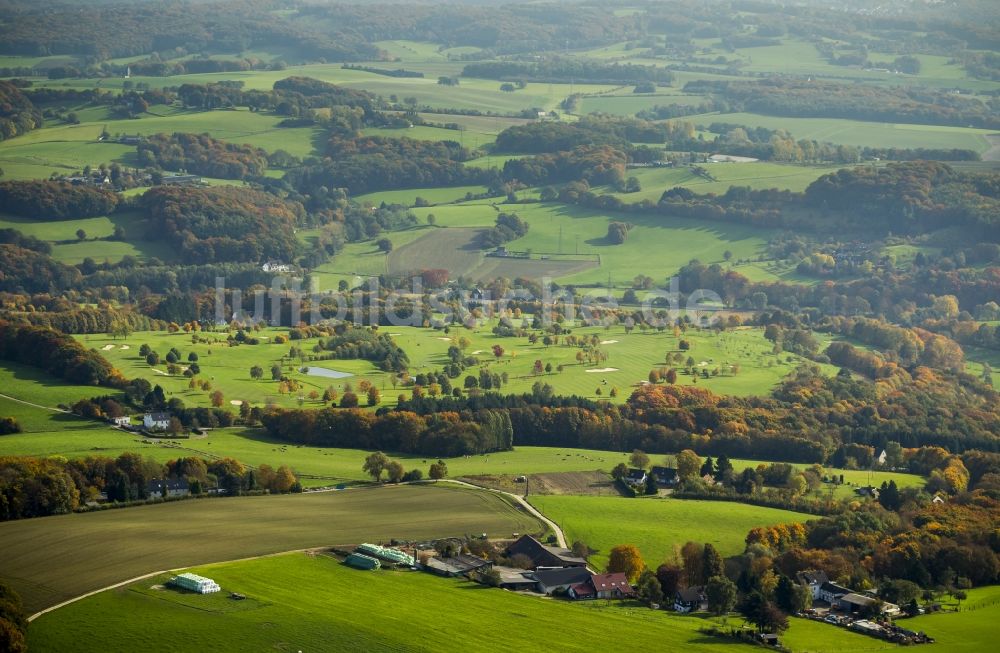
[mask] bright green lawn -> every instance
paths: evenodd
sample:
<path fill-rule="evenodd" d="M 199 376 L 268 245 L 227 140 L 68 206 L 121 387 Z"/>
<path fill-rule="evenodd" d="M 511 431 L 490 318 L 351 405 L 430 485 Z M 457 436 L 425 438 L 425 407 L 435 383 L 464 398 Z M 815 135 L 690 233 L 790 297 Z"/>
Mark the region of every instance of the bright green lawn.
<path fill-rule="evenodd" d="M 176 651 L 178 633 L 196 639 L 200 649 L 218 651 L 276 650 L 299 651 L 457 651 L 536 650 L 541 642 L 558 651 L 592 651 L 597 640 L 601 650 L 632 652 L 636 640 L 654 642 L 668 650 L 734 651 L 749 647 L 703 636 L 697 631 L 704 619 L 652 611 L 633 605 L 578 604 L 530 597 L 474 585 L 468 581 L 440 578 L 417 572 L 380 571 L 366 572 L 350 569 L 330 557 L 292 554 L 253 561 L 215 565 L 194 570 L 218 581 L 224 592 L 214 595 L 182 594 L 150 587 L 169 578 L 165 575 L 77 602 L 33 622 L 29 642 L 32 650 L 107 651 L 126 643 L 130 650 Z M 229 590 L 246 594 L 248 600 L 236 603 L 226 597 Z"/>
<path fill-rule="evenodd" d="M 673 499 L 608 497 L 598 496 L 539 495 L 530 498 L 531 503 L 563 529 L 569 542 L 582 541 L 597 552 L 588 560 L 599 569 L 605 566 L 610 549 L 618 544 L 632 544 L 638 547 L 647 565 L 653 568 L 672 557 L 677 549 L 688 541 L 713 544 L 724 557 L 743 552 L 746 534 L 754 527 L 805 521 L 814 517 L 800 513 L 737 503 Z"/>

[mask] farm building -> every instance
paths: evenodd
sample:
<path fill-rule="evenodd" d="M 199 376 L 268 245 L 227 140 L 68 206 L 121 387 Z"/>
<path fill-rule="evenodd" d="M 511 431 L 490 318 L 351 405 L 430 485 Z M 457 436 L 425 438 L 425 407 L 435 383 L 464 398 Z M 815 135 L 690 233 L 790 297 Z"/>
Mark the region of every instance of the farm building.
<path fill-rule="evenodd" d="M 211 579 L 190 573 L 183 573 L 172 578 L 167 585 L 202 594 L 219 592 L 221 588 L 216 582 Z"/>
<path fill-rule="evenodd" d="M 185 479 L 155 479 L 148 482 L 147 487 L 147 493 L 153 497 L 170 497 L 187 496 L 190 492 L 188 481 Z"/>
<path fill-rule="evenodd" d="M 345 560 L 345 564 L 363 570 L 375 570 L 381 568 L 381 563 L 376 559 L 369 556 L 357 553 L 351 553 Z"/>
<path fill-rule="evenodd" d="M 493 570 L 497 571 L 500 575 L 499 588 L 515 591 L 533 590 L 537 582 L 532 576 L 532 572 L 517 568 L 493 565 Z"/>
<path fill-rule="evenodd" d="M 143 420 L 143 424 L 146 429 L 158 429 L 165 430 L 169 427 L 171 417 L 170 413 L 164 412 L 154 412 L 152 413 L 145 413 Z"/>
<path fill-rule="evenodd" d="M 677 484 L 679 480 L 676 469 L 667 467 L 657 466 L 653 466 L 650 472 L 659 486 L 673 486 Z"/>
<path fill-rule="evenodd" d="M 397 549 L 379 546 L 374 544 L 362 543 L 356 548 L 356 552 L 387 561 L 412 567 L 415 563 L 414 557 Z"/>
<path fill-rule="evenodd" d="M 823 601 L 829 604 L 834 605 L 837 600 L 842 596 L 851 593 L 851 589 L 843 587 L 831 582 L 825 582 L 820 587 L 818 591 L 818 598 Z"/>
<path fill-rule="evenodd" d="M 704 592 L 704 588 L 699 586 L 678 590 L 675 595 L 674 602 L 674 611 L 681 613 L 687 613 L 706 609 L 707 605 L 707 600 Z"/>
<path fill-rule="evenodd" d="M 506 551 L 507 558 L 516 555 L 524 555 L 532 561 L 532 568 L 545 567 L 586 567 L 586 560 L 575 556 L 569 549 L 544 545 L 534 538 L 528 535 L 524 535 L 509 546 Z"/>
<path fill-rule="evenodd" d="M 111 422 L 117 426 L 122 427 L 131 427 L 131 417 L 127 416 L 117 417 L 111 418 Z"/>
<path fill-rule="evenodd" d="M 587 582 L 591 576 L 591 572 L 584 567 L 567 567 L 567 568 L 536 570 L 533 575 L 536 581 L 536 591 L 545 594 L 551 594 L 558 590 L 567 590 L 572 587 Z"/>
<path fill-rule="evenodd" d="M 812 597 L 815 601 L 820 598 L 819 592 L 821 586 L 830 581 L 826 573 L 822 571 L 811 570 L 796 573 L 796 577 L 800 584 L 806 585 L 810 589 Z"/>
<path fill-rule="evenodd" d="M 570 597 L 577 600 L 592 599 L 622 599 L 632 597 L 636 594 L 624 573 L 606 573 L 604 574 L 591 574 L 587 580 L 571 587 L 568 592 Z"/>
<path fill-rule="evenodd" d="M 444 558 L 435 556 L 428 559 L 426 563 L 423 565 L 425 570 L 435 574 L 447 577 L 454 577 L 466 575 L 476 571 L 487 570 L 492 567 L 492 562 L 474 556 L 466 555 L 458 555 L 452 557 Z"/>
<path fill-rule="evenodd" d="M 644 469 L 629 469 L 628 473 L 624 479 L 626 483 L 633 487 L 637 487 L 645 485 L 647 481 L 647 475 Z"/>

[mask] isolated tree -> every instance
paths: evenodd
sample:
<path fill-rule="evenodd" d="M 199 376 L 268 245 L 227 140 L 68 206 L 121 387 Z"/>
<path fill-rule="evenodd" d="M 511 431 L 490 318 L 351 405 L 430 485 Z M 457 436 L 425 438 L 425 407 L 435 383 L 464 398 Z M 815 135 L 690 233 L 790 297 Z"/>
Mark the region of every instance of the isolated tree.
<path fill-rule="evenodd" d="M 719 575 L 708 578 L 705 590 L 709 611 L 718 616 L 725 615 L 732 611 L 736 604 L 737 598 L 737 588 L 735 584 L 723 575 Z"/>
<path fill-rule="evenodd" d="M 390 462 L 387 456 L 381 452 L 374 452 L 366 457 L 363 465 L 362 470 L 373 478 L 377 482 L 381 480 L 382 473 L 386 470 L 387 466 Z"/>
<path fill-rule="evenodd" d="M 370 386 L 366 392 L 367 396 L 367 406 L 372 407 L 379 405 L 381 401 L 380 391 L 374 386 Z"/>
<path fill-rule="evenodd" d="M 393 250 L 393 245 L 390 239 L 386 238 L 380 238 L 376 243 L 376 245 L 381 252 L 388 253 Z"/>
<path fill-rule="evenodd" d="M 339 406 L 342 408 L 357 408 L 359 405 L 359 400 L 357 395 L 353 392 L 345 391 L 340 400 Z"/>
<path fill-rule="evenodd" d="M 255 365 L 250 368 L 250 375 L 251 379 L 256 380 L 260 380 L 263 376 L 264 371 L 262 367 L 258 365 Z"/>
<path fill-rule="evenodd" d="M 146 361 L 149 366 L 155 366 L 160 363 L 160 359 L 158 353 L 154 351 L 149 353 L 146 357 Z"/>
<path fill-rule="evenodd" d="M 280 365 L 274 364 L 271 368 L 271 374 L 272 380 L 277 381 L 281 379 L 282 375 L 282 369 Z"/>
<path fill-rule="evenodd" d="M 615 546 L 610 550 L 607 568 L 608 573 L 624 573 L 630 582 L 634 582 L 638 578 L 645 566 L 639 550 L 633 545 L 625 544 Z"/>
<path fill-rule="evenodd" d="M 219 389 L 210 394 L 210 398 L 212 406 L 217 408 L 222 407 L 224 399 L 223 393 Z"/>
<path fill-rule="evenodd" d="M 622 480 L 627 476 L 628 472 L 628 466 L 624 463 L 618 463 L 612 470 L 611 475 L 613 479 L 618 480 Z"/>
<path fill-rule="evenodd" d="M 444 461 L 439 459 L 436 463 L 431 463 L 429 470 L 429 477 L 434 480 L 446 478 L 448 474 L 448 470 L 447 465 Z"/>
<path fill-rule="evenodd" d="M 664 594 L 659 581 L 656 575 L 652 570 L 644 569 L 640 575 L 636 586 L 638 597 L 644 602 L 651 605 L 663 603 Z"/>
<path fill-rule="evenodd" d="M 85 240 L 87 236 L 86 231 L 81 228 L 76 231 L 76 237 L 81 241 Z"/>
<path fill-rule="evenodd" d="M 387 463 L 385 467 L 388 481 L 393 483 L 397 483 L 401 481 L 405 473 L 404 466 L 398 461 L 392 460 Z"/>
<path fill-rule="evenodd" d="M 636 449 L 631 453 L 629 460 L 631 466 L 638 469 L 646 469 L 650 462 L 649 456 L 641 450 Z"/>
<path fill-rule="evenodd" d="M 670 368 L 667 372 L 665 377 L 667 383 L 672 385 L 676 384 L 677 380 L 677 373 L 674 368 Z"/>
<path fill-rule="evenodd" d="M 692 450 L 688 449 L 681 452 L 676 456 L 678 473 L 679 478 L 683 481 L 697 477 L 701 467 L 701 458 Z"/>

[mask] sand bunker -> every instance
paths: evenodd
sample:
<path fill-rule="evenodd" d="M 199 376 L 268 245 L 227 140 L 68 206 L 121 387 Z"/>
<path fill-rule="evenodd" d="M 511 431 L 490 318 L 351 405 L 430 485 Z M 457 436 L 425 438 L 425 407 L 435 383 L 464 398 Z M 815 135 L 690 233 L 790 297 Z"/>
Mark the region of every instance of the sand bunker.
<path fill-rule="evenodd" d="M 611 340 L 604 340 L 599 343 L 603 345 L 612 344 L 618 343 L 620 341 L 613 339 L 609 339 Z"/>
<path fill-rule="evenodd" d="M 584 372 L 591 373 L 597 373 L 616 372 L 620 370 L 618 368 L 608 367 L 603 368 L 588 369 Z"/>
<path fill-rule="evenodd" d="M 243 402 L 242 400 L 232 400 L 231 399 L 230 404 L 234 406 L 240 406 L 244 403 Z"/>
<path fill-rule="evenodd" d="M 107 351 L 115 348 L 115 345 L 113 344 L 109 344 L 102 347 L 102 351 Z"/>
<path fill-rule="evenodd" d="M 122 350 L 129 350 L 131 346 L 127 345 L 121 345 L 119 349 Z"/>

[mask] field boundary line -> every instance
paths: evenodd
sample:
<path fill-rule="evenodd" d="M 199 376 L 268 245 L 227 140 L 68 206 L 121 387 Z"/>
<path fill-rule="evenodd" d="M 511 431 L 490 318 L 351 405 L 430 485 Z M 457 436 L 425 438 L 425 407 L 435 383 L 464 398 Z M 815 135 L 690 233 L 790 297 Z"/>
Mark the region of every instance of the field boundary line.
<path fill-rule="evenodd" d="M 2 393 L 0 393 L 0 398 L 7 399 L 19 403 L 33 407 L 53 412 L 68 414 L 70 414 L 70 411 L 57 408 L 37 404 L 13 397 Z"/>

